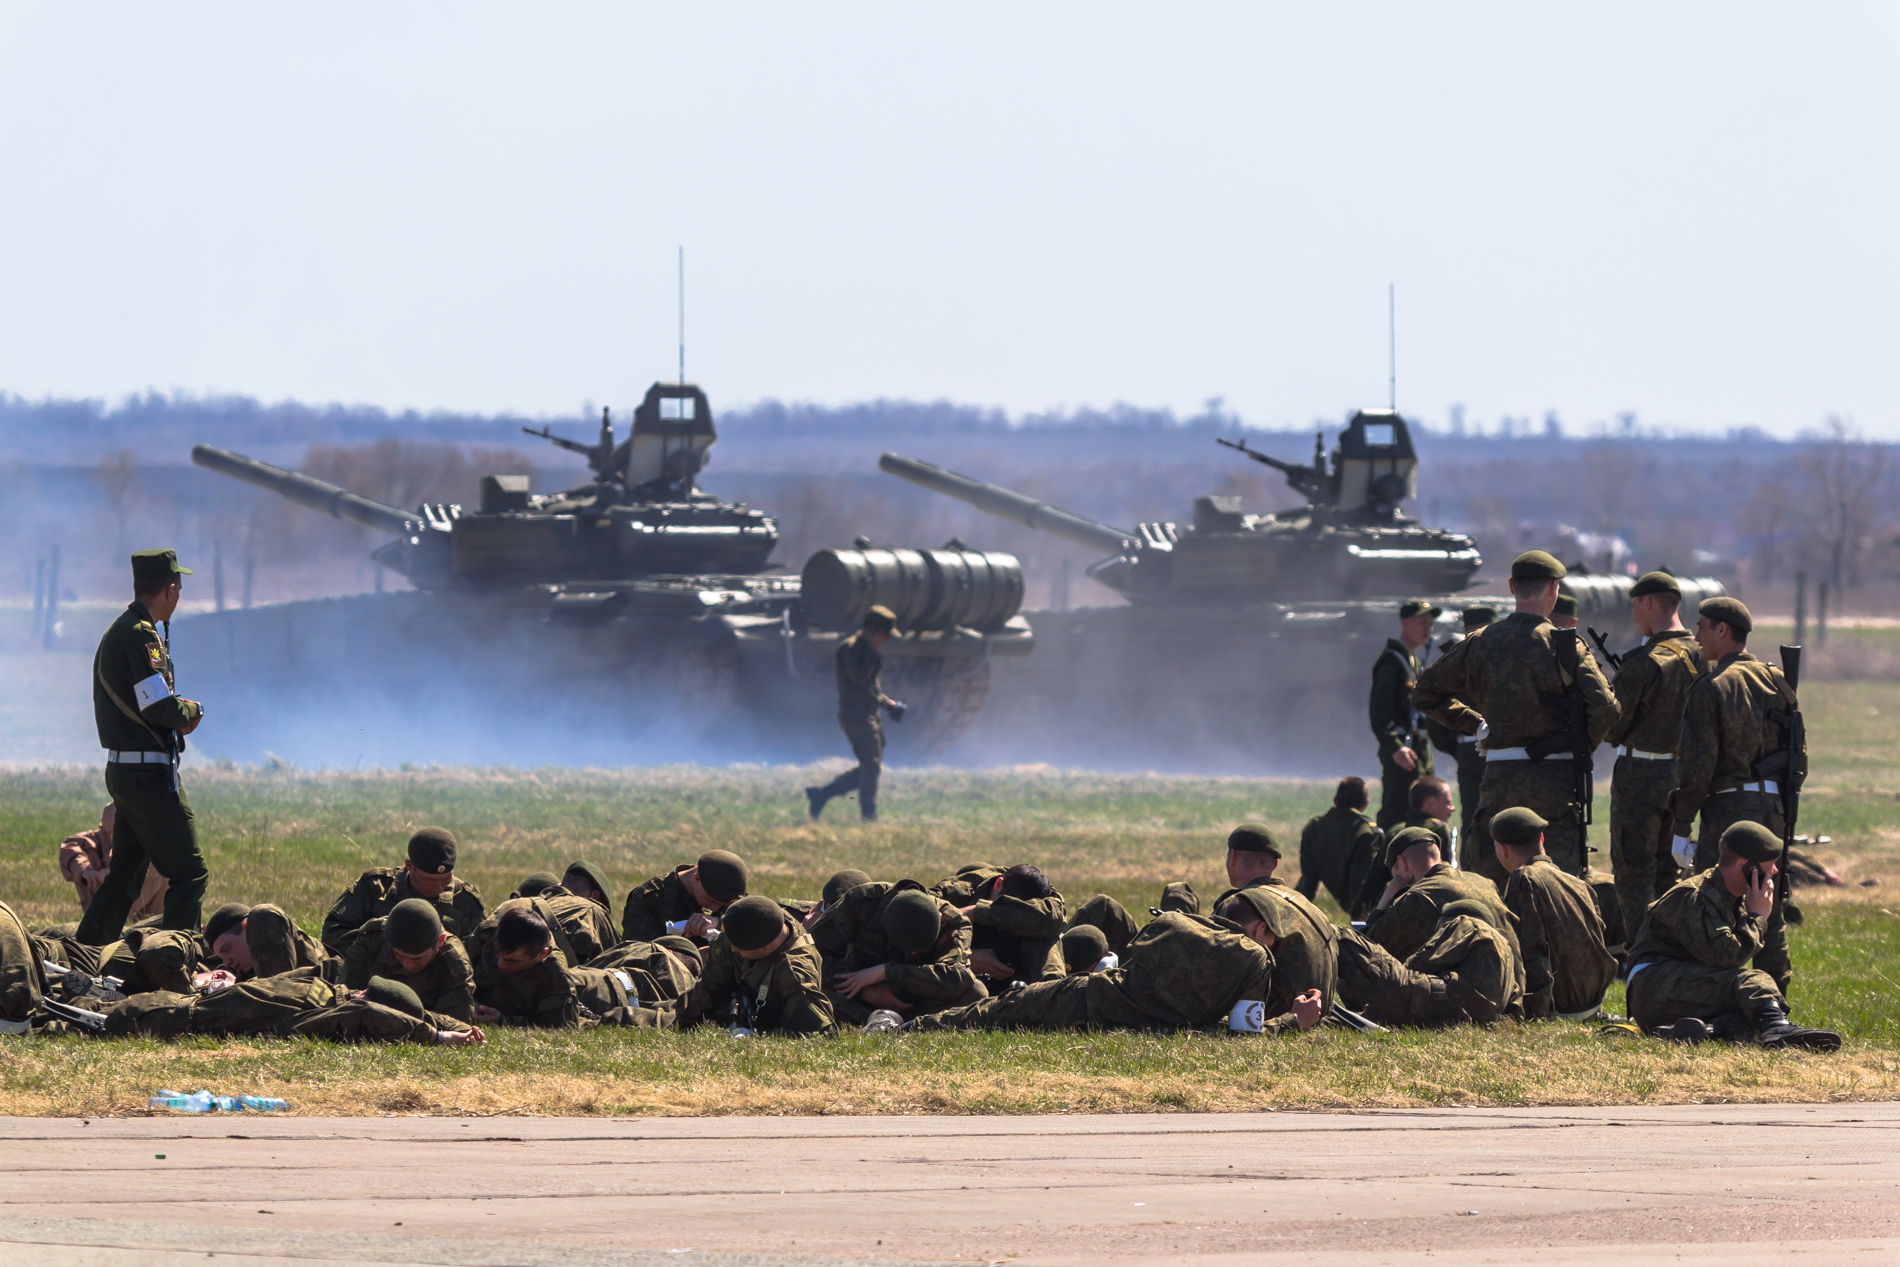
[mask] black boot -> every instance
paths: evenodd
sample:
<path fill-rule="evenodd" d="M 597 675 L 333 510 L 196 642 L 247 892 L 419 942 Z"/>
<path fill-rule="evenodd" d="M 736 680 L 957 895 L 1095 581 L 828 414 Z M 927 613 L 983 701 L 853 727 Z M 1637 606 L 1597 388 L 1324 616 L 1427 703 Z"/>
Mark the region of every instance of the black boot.
<path fill-rule="evenodd" d="M 804 790 L 808 800 L 810 818 L 815 821 L 819 819 L 829 798 L 827 791 L 822 787 L 806 787 Z"/>
<path fill-rule="evenodd" d="M 1702 1020 L 1694 1017 L 1685 1017 L 1672 1024 L 1658 1027 L 1654 1033 L 1657 1037 L 1673 1043 L 1693 1045 L 1704 1043 L 1712 1040 L 1716 1036 L 1711 1027 Z"/>
<path fill-rule="evenodd" d="M 1769 1003 L 1760 1008 L 1754 1018 L 1759 1042 L 1764 1046 L 1772 1048 L 1797 1048 L 1830 1052 L 1838 1050 L 1841 1045 L 1841 1037 L 1837 1032 L 1795 1026 L 1790 1022 L 1782 1005 L 1778 1003 Z"/>

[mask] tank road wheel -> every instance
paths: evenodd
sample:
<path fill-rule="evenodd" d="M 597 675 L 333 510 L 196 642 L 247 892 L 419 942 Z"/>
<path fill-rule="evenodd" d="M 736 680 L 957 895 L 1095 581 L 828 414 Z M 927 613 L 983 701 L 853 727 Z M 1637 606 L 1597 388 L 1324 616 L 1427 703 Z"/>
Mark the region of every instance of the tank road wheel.
<path fill-rule="evenodd" d="M 990 665 L 987 658 L 964 658 L 911 659 L 895 664 L 887 662 L 882 675 L 884 692 L 910 708 L 903 722 L 886 721 L 884 729 L 892 753 L 907 760 L 926 759 L 940 754 L 967 729 L 984 707 L 990 691 Z"/>

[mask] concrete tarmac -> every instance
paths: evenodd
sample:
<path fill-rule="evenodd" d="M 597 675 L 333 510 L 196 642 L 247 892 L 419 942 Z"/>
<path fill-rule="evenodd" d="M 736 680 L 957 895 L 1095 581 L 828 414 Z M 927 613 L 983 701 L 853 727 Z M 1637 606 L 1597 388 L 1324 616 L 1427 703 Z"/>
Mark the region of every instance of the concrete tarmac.
<path fill-rule="evenodd" d="M 124 1120 L 0 1119 L 0 1261 L 130 1267 L 323 1263 L 526 1265 L 530 1267 L 956 1262 L 1171 1264 L 1679 1263 L 1713 1267 L 1766 1263 L 1856 1264 L 1900 1261 L 1900 1104 L 1849 1104 L 1121 1116 L 637 1119 L 187 1117 Z"/>

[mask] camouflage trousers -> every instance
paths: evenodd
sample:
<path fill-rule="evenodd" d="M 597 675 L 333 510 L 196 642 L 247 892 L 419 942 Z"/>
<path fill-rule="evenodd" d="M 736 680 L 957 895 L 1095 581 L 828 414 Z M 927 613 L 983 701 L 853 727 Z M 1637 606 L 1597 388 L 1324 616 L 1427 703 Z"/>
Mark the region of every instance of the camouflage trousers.
<path fill-rule="evenodd" d="M 1121 988 L 1121 969 L 1077 975 L 1034 983 L 1006 994 L 917 1019 L 916 1030 L 960 1029 L 1003 1030 L 1031 1029 L 1048 1030 L 1097 1029 L 1149 1030 L 1178 1028 L 1142 1011 Z"/>
<path fill-rule="evenodd" d="M 1563 871 L 1573 875 L 1581 874 L 1585 843 L 1580 838 L 1575 812 L 1572 760 L 1557 759 L 1544 761 L 1512 760 L 1487 762 L 1471 830 L 1461 843 L 1460 869 L 1487 876 L 1502 890 L 1508 875 L 1496 858 L 1489 831 L 1491 818 L 1506 808 L 1528 808 L 1549 822 L 1544 835 L 1546 852 Z"/>
<path fill-rule="evenodd" d="M 341 961 L 327 952 L 313 938 L 301 933 L 281 907 L 266 903 L 252 908 L 245 921 L 245 940 L 252 958 L 254 977 L 275 977 L 301 967 L 319 967 L 335 959 L 335 970 L 325 976 L 332 980 L 341 980 Z"/>
<path fill-rule="evenodd" d="M 1639 930 L 1649 905 L 1675 884 L 1680 874 L 1670 849 L 1674 829 L 1669 797 L 1676 787 L 1675 761 L 1648 760 L 1622 756 L 1615 763 L 1611 793 L 1611 859 L 1617 902 L 1621 910 L 1624 932 L 1631 937 Z"/>
<path fill-rule="evenodd" d="M 1710 1020 L 1736 1014 L 1751 1022 L 1765 1003 L 1785 1004 L 1784 996 L 1768 973 L 1755 968 L 1722 969 L 1698 962 L 1653 961 L 1631 975 L 1626 993 L 1631 1017 L 1646 1033 L 1686 1017 Z"/>
<path fill-rule="evenodd" d="M 885 742 L 880 720 L 875 714 L 867 718 L 841 715 L 839 721 L 859 765 L 844 772 L 823 788 L 822 794 L 827 800 L 852 791 L 857 791 L 861 815 L 866 818 L 875 818 L 878 792 Z"/>
<path fill-rule="evenodd" d="M 921 1020 L 931 1015 L 975 1005 L 991 997 L 981 979 L 972 974 L 967 978 L 968 986 L 952 997 L 920 999 L 893 988 L 893 992 L 902 1001 L 911 1005 L 904 1015 Z M 834 986 L 826 991 L 839 1025 L 862 1026 L 876 1009 L 862 998 L 848 996 Z M 828 966 L 825 973 L 827 981 L 837 974 Z"/>
<path fill-rule="evenodd" d="M 1337 943 L 1339 996 L 1346 1006 L 1383 1025 L 1399 1027 L 1441 1027 L 1467 1020 L 1465 1007 L 1450 994 L 1445 980 L 1409 969 L 1391 954 L 1349 928 L 1341 932 Z"/>
<path fill-rule="evenodd" d="M 1734 791 L 1711 796 L 1703 803 L 1696 849 L 1696 864 L 1698 872 L 1715 866 L 1719 860 L 1719 844 L 1722 833 L 1737 822 L 1748 821 L 1759 823 L 1779 837 L 1783 832 L 1784 819 L 1779 796 L 1756 792 Z M 1770 975 L 1785 995 L 1791 984 L 1792 968 L 1787 939 L 1785 904 L 1777 901 L 1764 929 L 1762 950 L 1753 958 L 1752 965 Z"/>

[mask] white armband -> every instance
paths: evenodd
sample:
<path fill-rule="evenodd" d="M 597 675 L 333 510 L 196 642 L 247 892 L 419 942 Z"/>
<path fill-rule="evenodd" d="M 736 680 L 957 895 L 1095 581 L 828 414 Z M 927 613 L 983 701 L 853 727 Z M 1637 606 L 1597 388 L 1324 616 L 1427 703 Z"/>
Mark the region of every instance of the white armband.
<path fill-rule="evenodd" d="M 133 688 L 139 710 L 143 711 L 158 702 L 171 697 L 173 693 L 171 687 L 162 674 L 154 674 L 135 684 Z"/>
<path fill-rule="evenodd" d="M 1249 1033 L 1259 1033 L 1263 1031 L 1265 1019 L 1265 1005 L 1263 1001 L 1249 1000 L 1241 1000 L 1231 1009 L 1228 1019 L 1228 1027 L 1231 1031 Z"/>

